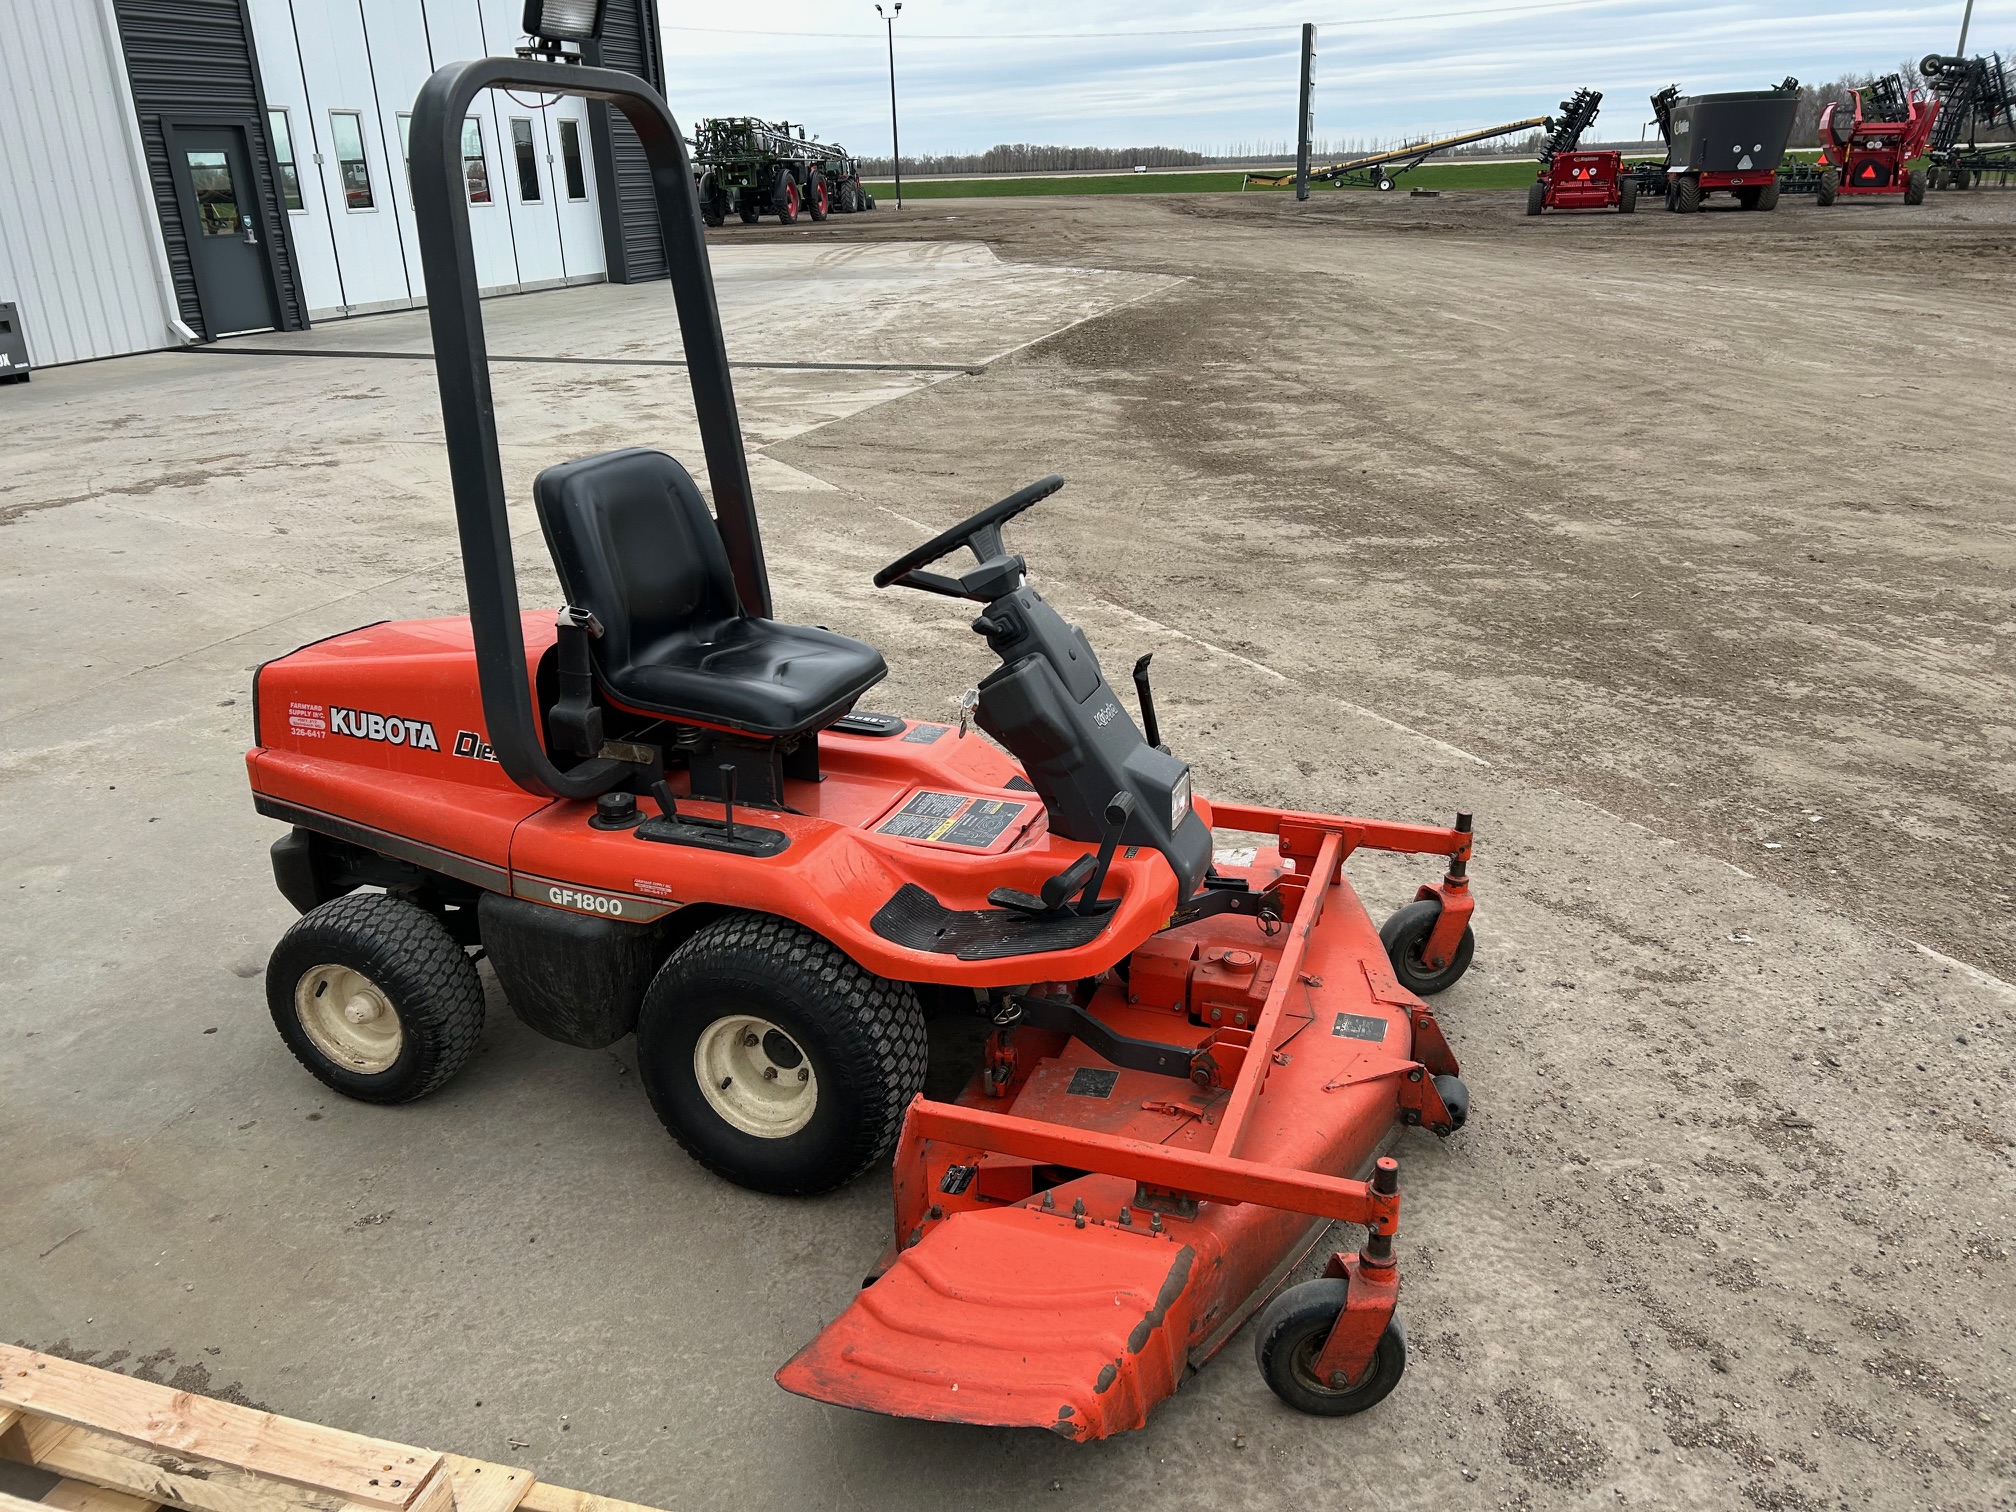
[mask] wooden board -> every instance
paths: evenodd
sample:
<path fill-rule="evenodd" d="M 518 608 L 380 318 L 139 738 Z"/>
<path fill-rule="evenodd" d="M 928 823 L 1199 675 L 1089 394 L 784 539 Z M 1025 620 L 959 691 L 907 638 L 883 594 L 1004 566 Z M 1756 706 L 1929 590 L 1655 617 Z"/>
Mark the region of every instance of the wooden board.
<path fill-rule="evenodd" d="M 530 1470 L 372 1439 L 185 1392 L 0 1344 L 0 1455 L 64 1477 L 39 1503 L 0 1493 L 0 1512 L 412 1512 L 660 1512 L 656 1508 L 539 1483 Z"/>
<path fill-rule="evenodd" d="M 265 1413 L 6 1345 L 0 1345 L 0 1405 L 166 1450 L 176 1451 L 255 1474 L 325 1491 L 368 1508 L 409 1512 L 444 1462 L 440 1454 Z"/>
<path fill-rule="evenodd" d="M 62 1479 L 41 1498 L 42 1505 L 63 1512 L 153 1512 L 158 1503 L 74 1479 Z"/>

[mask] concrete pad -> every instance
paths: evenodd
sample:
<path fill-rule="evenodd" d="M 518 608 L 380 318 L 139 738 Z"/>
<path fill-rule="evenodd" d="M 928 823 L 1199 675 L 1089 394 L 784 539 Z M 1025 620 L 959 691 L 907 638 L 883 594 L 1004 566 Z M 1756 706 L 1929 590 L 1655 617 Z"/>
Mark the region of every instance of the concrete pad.
<path fill-rule="evenodd" d="M 938 715 L 987 665 L 957 605 L 870 587 L 870 573 L 932 528 L 1058 464 L 1075 482 L 1021 522 L 1014 544 L 1114 667 L 1152 648 L 1166 733 L 1214 793 L 1419 819 L 1478 812 L 1479 964 L 1439 1005 L 1477 1104 L 1457 1140 L 1404 1140 L 1403 1303 L 1414 1357 L 1384 1408 L 1343 1423 L 1295 1416 L 1265 1392 L 1242 1335 L 1137 1434 L 1099 1446 L 858 1416 L 783 1395 L 769 1373 L 843 1306 L 887 1235 L 888 1190 L 875 1176 L 816 1203 L 755 1198 L 704 1176 L 656 1128 L 627 1045 L 585 1053 L 537 1039 L 496 998 L 480 1056 L 428 1102 L 382 1111 L 323 1094 L 271 1032 L 259 971 L 292 912 L 274 892 L 242 777 L 251 667 L 305 639 L 382 616 L 454 612 L 461 595 L 424 366 L 166 356 L 39 375 L 22 405 L 0 552 L 0 1335 L 346 1427 L 533 1466 L 549 1479 L 677 1508 L 1027 1506 L 1130 1497 L 1214 1510 L 1359 1500 L 1375 1506 L 1991 1507 L 2016 1464 L 2008 1101 L 2016 994 L 1800 887 L 1740 872 L 1701 844 L 1598 804 L 1523 751 L 1481 753 L 1364 686 L 1454 677 L 1425 628 L 1442 579 L 1367 551 L 1347 567 L 1398 607 L 1330 586 L 1343 547 L 1277 516 L 1338 485 L 1317 443 L 1376 386 L 1393 436 L 1448 423 L 1434 391 L 1407 392 L 1403 369 L 1446 348 L 1404 328 L 1401 302 L 1428 267 L 1452 322 L 1499 264 L 1481 231 L 1424 241 L 1410 225 L 1321 246 L 1306 234 L 1131 206 L 1086 208 L 1042 254 L 1084 261 L 1093 242 L 1154 276 L 1188 259 L 1214 275 L 989 368 L 860 407 L 822 383 L 742 387 L 745 415 L 818 490 L 760 492 L 780 616 L 815 619 L 883 646 L 894 672 L 875 704 Z M 514 497 L 557 455 L 690 437 L 682 385 L 659 371 L 500 369 Z M 1298 368 L 1267 373 L 1268 343 L 1224 333 L 1239 310 L 1288 307 L 1277 239 L 1291 235 L 1300 275 L 1352 281 L 1356 350 L 1274 329 Z M 1409 896 L 1420 869 L 1354 862 L 1375 914 Z M 1384 484 L 1418 464 L 1360 435 L 1349 462 Z M 528 512 L 518 538 L 528 604 L 553 594 Z M 1423 461 L 1427 517 L 1451 479 L 1488 498 L 1453 458 Z M 1687 276 L 1636 263 L 1652 305 L 1685 297 Z M 1076 318 L 1071 283 L 1046 317 L 1013 304 L 1017 332 Z M 1683 430 L 1706 383 L 1663 377 Z M 1540 708 L 1560 679 L 1506 650 Z M 1504 465 L 1556 515 L 1568 490 Z M 1017 206 L 988 235 L 1034 236 Z"/>

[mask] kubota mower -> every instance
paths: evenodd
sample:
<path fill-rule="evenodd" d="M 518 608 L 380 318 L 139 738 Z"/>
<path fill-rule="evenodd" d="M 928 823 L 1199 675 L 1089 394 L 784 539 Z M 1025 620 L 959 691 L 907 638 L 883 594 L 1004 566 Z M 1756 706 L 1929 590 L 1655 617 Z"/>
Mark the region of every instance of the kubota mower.
<path fill-rule="evenodd" d="M 326 1085 L 367 1102 L 400 1103 L 432 1091 L 470 1056 L 485 1013 L 473 952 L 482 949 L 517 1015 L 556 1040 L 593 1048 L 634 1032 L 640 1074 L 657 1115 L 696 1161 L 766 1193 L 821 1193 L 896 1155 L 892 1241 L 860 1298 L 778 1374 L 791 1391 L 888 1414 L 1047 1428 L 1083 1440 L 1136 1426 L 1256 1311 L 1259 1367 L 1282 1400 L 1312 1414 L 1351 1414 L 1391 1392 L 1406 1363 L 1397 1299 L 1398 1164 L 1385 1152 L 1407 1125 L 1450 1134 L 1469 1109 L 1454 1057 L 1425 1001 L 1471 964 L 1470 827 L 1403 824 L 1206 799 L 1158 733 L 1145 655 L 1134 668 L 1139 727 L 1085 639 L 1029 582 L 1003 531 L 1063 483 L 1051 476 L 983 509 L 885 567 L 875 581 L 964 603 L 998 664 L 977 686 L 978 728 L 854 710 L 887 669 L 875 649 L 829 630 L 775 621 L 690 163 L 665 101 L 634 75 L 530 57 L 452 64 L 432 75 L 411 119 L 413 183 L 469 617 L 365 626 L 304 647 L 259 669 L 249 770 L 258 810 L 293 827 L 272 849 L 277 882 L 304 915 L 277 944 L 267 976 L 271 1014 L 291 1050 Z M 555 615 L 520 611 L 460 159 L 461 124 L 480 92 L 499 88 L 596 98 L 624 111 L 647 152 L 715 508 L 673 457 L 636 448 L 562 462 L 537 477 L 533 500 L 568 604 Z M 1343 870 L 1361 849 L 1446 858 L 1415 899 L 1375 929 Z M 925 1100 L 926 1014 L 972 1014 L 980 1064 L 956 1101 Z M 1279 1288 L 1335 1220 L 1369 1231 L 1359 1251 L 1330 1255 L 1322 1279 Z M 1215 856 L 1213 828 L 1263 836 L 1260 849 Z"/>
<path fill-rule="evenodd" d="M 1541 165 L 1535 183 L 1528 188 L 1527 215 L 1537 216 L 1547 209 L 1614 209 L 1627 215 L 1636 209 L 1637 179 L 1624 171 L 1621 151 L 1577 151 L 1581 137 L 1596 118 L 1602 97 L 1600 91 L 1584 88 L 1560 104 L 1561 114 L 1550 120 L 1540 155 Z"/>
<path fill-rule="evenodd" d="M 1829 102 L 1819 119 L 1819 178 L 1815 201 L 1822 206 L 1832 205 L 1839 196 L 1901 196 L 1907 205 L 1922 204 L 1928 186 L 1924 173 L 1909 166 L 1924 153 L 1940 108 L 1937 99 L 1908 88 L 1894 75 L 1875 81 L 1868 91 L 1850 89 L 1851 104 L 1845 111 L 1841 102 Z"/>

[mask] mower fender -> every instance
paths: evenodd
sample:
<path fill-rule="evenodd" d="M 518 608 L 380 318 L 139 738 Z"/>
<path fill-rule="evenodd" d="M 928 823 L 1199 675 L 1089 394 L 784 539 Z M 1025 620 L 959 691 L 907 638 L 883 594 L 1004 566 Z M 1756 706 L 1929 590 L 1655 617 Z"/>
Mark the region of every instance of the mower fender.
<path fill-rule="evenodd" d="M 1393 1316 L 1397 1302 L 1397 1268 L 1389 1261 L 1370 1264 L 1357 1253 L 1336 1253 L 1326 1265 L 1325 1276 L 1347 1280 L 1347 1300 L 1314 1366 L 1317 1378 L 1340 1388 L 1357 1383 L 1373 1364 L 1379 1342 Z"/>
<path fill-rule="evenodd" d="M 669 918 L 642 924 L 597 917 L 485 892 L 477 905 L 481 940 L 511 1007 L 528 1027 L 561 1043 L 592 1049 L 604 1048 L 634 1030 L 645 990 L 674 944 Z"/>

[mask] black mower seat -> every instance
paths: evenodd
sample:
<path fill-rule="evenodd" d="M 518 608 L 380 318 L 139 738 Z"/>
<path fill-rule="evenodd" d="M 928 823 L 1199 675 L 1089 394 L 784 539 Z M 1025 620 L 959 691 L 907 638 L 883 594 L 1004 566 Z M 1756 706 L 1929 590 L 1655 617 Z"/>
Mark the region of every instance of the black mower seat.
<path fill-rule="evenodd" d="M 680 463 L 662 452 L 629 448 L 547 468 L 535 481 L 534 496 L 542 528 L 568 603 L 593 613 L 604 629 L 592 647 L 598 680 L 617 702 L 636 710 L 777 739 L 821 728 L 843 715 L 888 672 L 882 654 L 864 643 L 824 630 L 750 617 L 741 611 L 724 545 L 698 488 Z"/>

